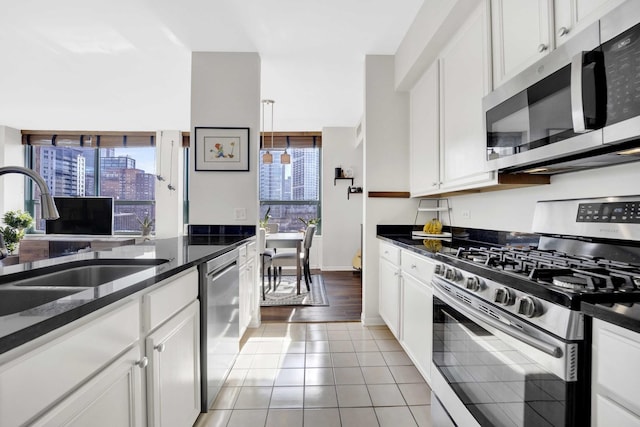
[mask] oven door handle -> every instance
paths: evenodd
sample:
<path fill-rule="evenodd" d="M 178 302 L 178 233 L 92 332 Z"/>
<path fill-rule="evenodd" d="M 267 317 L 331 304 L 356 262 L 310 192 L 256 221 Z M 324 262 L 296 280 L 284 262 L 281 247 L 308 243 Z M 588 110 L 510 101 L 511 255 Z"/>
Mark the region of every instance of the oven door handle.
<path fill-rule="evenodd" d="M 432 280 L 438 293 L 438 297 L 460 312 L 465 316 L 470 317 L 479 322 L 483 322 L 500 331 L 541 351 L 555 358 L 560 358 L 564 355 L 561 348 L 543 341 L 539 339 L 526 334 L 512 327 L 494 319 L 480 312 L 474 311 L 459 302 L 444 291 L 440 290 L 439 278 L 435 277 Z"/>

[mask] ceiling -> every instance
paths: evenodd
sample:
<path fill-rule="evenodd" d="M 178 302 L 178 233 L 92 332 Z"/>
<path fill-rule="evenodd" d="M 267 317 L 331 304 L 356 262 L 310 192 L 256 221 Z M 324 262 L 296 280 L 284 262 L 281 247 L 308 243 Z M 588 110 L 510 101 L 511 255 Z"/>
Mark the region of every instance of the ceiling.
<path fill-rule="evenodd" d="M 262 98 L 275 99 L 274 130 L 319 130 L 328 126 L 356 126 L 363 112 L 364 60 L 366 54 L 394 54 L 424 0 L 56 0 L 0 0 L 0 124 L 22 129 L 67 129 L 116 130 L 190 129 L 190 54 L 194 51 L 259 52 L 261 59 Z"/>

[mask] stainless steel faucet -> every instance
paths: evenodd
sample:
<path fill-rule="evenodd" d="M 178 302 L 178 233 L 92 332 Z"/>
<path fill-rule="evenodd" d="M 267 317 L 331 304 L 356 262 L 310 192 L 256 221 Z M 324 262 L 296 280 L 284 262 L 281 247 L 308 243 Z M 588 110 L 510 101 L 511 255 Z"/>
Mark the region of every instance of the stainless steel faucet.
<path fill-rule="evenodd" d="M 39 187 L 41 195 L 41 210 L 42 218 L 48 220 L 54 220 L 59 218 L 59 213 L 45 181 L 41 176 L 31 169 L 18 166 L 6 166 L 4 167 L 0 167 L 0 175 L 12 173 L 17 173 L 25 175 L 31 178 Z M 4 242 L 0 234 L 0 259 L 6 257 L 7 253 Z"/>

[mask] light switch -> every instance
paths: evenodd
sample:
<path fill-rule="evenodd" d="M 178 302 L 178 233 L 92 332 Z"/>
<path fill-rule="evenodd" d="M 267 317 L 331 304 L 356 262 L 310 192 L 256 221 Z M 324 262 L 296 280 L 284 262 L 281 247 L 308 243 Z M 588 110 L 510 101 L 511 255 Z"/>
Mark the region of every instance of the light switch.
<path fill-rule="evenodd" d="M 235 208 L 234 211 L 234 216 L 235 220 L 245 220 L 247 219 L 247 215 L 246 208 Z"/>

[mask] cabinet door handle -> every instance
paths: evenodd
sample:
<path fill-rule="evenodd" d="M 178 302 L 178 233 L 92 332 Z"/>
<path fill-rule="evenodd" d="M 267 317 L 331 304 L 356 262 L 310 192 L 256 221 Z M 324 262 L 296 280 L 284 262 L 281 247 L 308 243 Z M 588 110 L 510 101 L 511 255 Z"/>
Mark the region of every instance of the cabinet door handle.
<path fill-rule="evenodd" d="M 134 363 L 136 365 L 142 369 L 146 368 L 149 362 L 147 357 L 145 356 L 140 360 Z"/>
<path fill-rule="evenodd" d="M 562 26 L 564 27 L 560 27 L 557 33 L 558 37 L 562 37 L 566 35 L 570 32 L 569 28 Z"/>
<path fill-rule="evenodd" d="M 156 350 L 160 353 L 164 352 L 165 350 L 165 344 L 163 343 L 161 343 L 157 345 L 153 348 Z"/>
<path fill-rule="evenodd" d="M 411 264 L 410 268 L 412 269 L 416 269 L 417 267 L 417 265 L 415 264 Z"/>
<path fill-rule="evenodd" d="M 538 47 L 538 52 L 541 53 L 547 50 L 548 48 L 549 47 L 545 44 L 540 44 Z"/>

